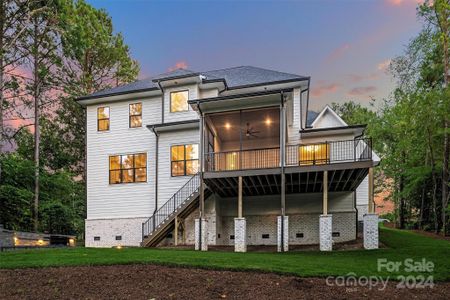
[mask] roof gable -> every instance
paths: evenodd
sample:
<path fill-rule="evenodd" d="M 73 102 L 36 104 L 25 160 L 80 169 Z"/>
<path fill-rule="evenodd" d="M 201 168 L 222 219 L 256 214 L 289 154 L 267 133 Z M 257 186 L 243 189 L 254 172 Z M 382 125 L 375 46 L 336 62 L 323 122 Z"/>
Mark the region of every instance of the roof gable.
<path fill-rule="evenodd" d="M 348 124 L 340 117 L 337 114 L 330 106 L 326 105 L 325 107 L 318 115 L 310 125 L 313 128 L 336 127 L 343 126 L 348 126 Z"/>

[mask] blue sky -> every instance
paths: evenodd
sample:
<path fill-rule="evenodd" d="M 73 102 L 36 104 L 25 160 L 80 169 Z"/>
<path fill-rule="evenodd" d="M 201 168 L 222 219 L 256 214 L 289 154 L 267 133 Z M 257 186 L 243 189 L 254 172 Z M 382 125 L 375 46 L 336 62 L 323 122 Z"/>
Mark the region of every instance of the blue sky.
<path fill-rule="evenodd" d="M 122 32 L 134 58 L 141 64 L 141 79 L 161 73 L 177 66 L 199 71 L 245 65 L 252 65 L 296 74 L 312 76 L 311 105 L 317 110 L 327 103 L 353 100 L 367 104 L 371 96 L 379 100 L 390 95 L 394 81 L 385 73 L 385 68 L 390 59 L 401 53 L 408 42 L 420 29 L 420 24 L 415 15 L 417 0 L 389 0 L 365 1 L 361 0 L 295 1 L 204 1 L 86 0 L 97 8 L 103 8 L 111 15 L 117 32 Z"/>

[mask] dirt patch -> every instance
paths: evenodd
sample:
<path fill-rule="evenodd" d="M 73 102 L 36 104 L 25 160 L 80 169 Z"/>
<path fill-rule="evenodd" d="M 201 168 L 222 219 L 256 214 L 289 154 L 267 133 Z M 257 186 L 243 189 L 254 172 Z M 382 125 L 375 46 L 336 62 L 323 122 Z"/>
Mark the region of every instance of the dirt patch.
<path fill-rule="evenodd" d="M 414 232 L 425 236 L 430 237 L 437 239 L 445 240 L 450 241 L 450 236 L 444 236 L 441 234 L 435 234 L 437 233 L 421 230 L 411 230 Z"/>
<path fill-rule="evenodd" d="M 432 289 L 397 289 L 395 283 L 391 282 L 385 291 L 360 287 L 352 288 L 333 286 L 327 286 L 325 279 L 317 278 L 302 278 L 291 276 L 245 272 L 217 271 L 197 269 L 192 269 L 146 265 L 126 265 L 122 266 L 68 267 L 34 269 L 0 270 L 0 299 L 138 299 L 326 299 L 357 299 L 361 298 L 384 299 L 446 299 L 450 292 L 450 283 L 439 283 Z"/>

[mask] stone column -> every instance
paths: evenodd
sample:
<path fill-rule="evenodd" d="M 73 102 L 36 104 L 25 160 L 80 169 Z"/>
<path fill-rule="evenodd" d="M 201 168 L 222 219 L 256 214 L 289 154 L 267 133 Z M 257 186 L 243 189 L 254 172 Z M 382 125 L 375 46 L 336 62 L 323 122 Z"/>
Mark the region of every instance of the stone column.
<path fill-rule="evenodd" d="M 195 250 L 207 251 L 208 249 L 208 240 L 207 238 L 208 234 L 207 230 L 208 228 L 208 224 L 207 219 L 203 218 L 204 219 L 195 219 L 195 228 L 194 232 L 195 236 Z M 200 228 L 200 222 L 201 224 L 201 231 Z"/>
<path fill-rule="evenodd" d="M 332 249 L 332 215 L 328 214 L 326 215 L 320 215 L 319 231 L 320 235 L 320 250 L 323 251 L 331 251 Z"/>
<path fill-rule="evenodd" d="M 234 239 L 235 247 L 235 252 L 247 252 L 247 240 L 246 223 L 246 219 L 244 218 L 235 218 L 234 221 L 234 227 L 235 241 Z"/>
<path fill-rule="evenodd" d="M 282 220 L 283 216 L 278 216 L 277 219 L 277 251 L 280 252 L 287 252 L 289 249 L 289 218 L 288 216 L 284 216 L 284 220 L 283 218 Z M 281 238 L 283 235 L 283 239 Z M 283 242 L 283 246 L 282 248 L 282 244 Z"/>
<path fill-rule="evenodd" d="M 379 243 L 378 221 L 378 215 L 373 213 L 363 215 L 363 219 L 364 241 L 364 248 L 368 250 L 373 249 L 378 249 Z"/>
<path fill-rule="evenodd" d="M 196 218 L 198 219 L 195 219 L 194 231 L 195 241 L 195 250 L 200 250 L 200 219 Z"/>

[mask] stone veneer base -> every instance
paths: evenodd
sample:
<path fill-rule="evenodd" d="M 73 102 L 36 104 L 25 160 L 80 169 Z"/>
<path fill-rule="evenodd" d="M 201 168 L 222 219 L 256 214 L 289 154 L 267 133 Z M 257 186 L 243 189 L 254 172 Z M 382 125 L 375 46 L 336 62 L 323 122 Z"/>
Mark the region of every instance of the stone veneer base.
<path fill-rule="evenodd" d="M 323 251 L 331 251 L 333 242 L 332 239 L 332 215 L 320 215 L 319 223 L 320 245 L 320 250 Z"/>
<path fill-rule="evenodd" d="M 366 214 L 363 216 L 364 244 L 364 248 L 368 250 L 373 249 L 378 249 L 379 245 L 378 219 L 378 215 L 376 214 Z"/>
<path fill-rule="evenodd" d="M 278 216 L 277 219 L 277 251 L 280 252 L 287 252 L 289 249 L 289 218 L 288 216 L 284 216 L 284 221 L 282 225 L 282 216 Z M 281 244 L 282 244 L 281 240 L 282 232 L 283 234 L 283 249 Z"/>
<path fill-rule="evenodd" d="M 244 218 L 234 218 L 234 233 L 235 237 L 234 242 L 235 252 L 247 252 L 247 236 L 246 223 L 246 219 Z"/>

